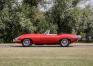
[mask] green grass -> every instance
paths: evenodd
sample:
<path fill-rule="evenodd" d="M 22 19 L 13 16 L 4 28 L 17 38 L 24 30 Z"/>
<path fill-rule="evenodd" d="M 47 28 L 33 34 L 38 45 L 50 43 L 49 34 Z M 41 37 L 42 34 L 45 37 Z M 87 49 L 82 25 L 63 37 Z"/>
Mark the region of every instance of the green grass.
<path fill-rule="evenodd" d="M 85 47 L 81 48 L 71 47 L 67 48 L 57 47 L 34 47 L 24 48 L 20 47 L 16 48 L 17 47 L 13 48 L 0 48 L 0 66 L 93 66 L 93 48 L 91 47 L 92 48 L 87 47 L 83 48 Z"/>

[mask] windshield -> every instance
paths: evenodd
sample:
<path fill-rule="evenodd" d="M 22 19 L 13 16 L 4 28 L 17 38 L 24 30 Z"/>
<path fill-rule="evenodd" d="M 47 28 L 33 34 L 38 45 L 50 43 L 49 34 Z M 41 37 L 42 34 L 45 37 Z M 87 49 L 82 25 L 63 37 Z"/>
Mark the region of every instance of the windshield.
<path fill-rule="evenodd" d="M 50 34 L 50 30 L 48 30 L 43 34 Z"/>

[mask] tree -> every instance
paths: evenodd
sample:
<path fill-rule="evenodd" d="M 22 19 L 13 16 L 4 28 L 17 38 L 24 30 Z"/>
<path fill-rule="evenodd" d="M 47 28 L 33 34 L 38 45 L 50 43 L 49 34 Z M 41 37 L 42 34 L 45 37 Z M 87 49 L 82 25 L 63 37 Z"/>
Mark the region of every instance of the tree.
<path fill-rule="evenodd" d="M 2 11 L 1 10 L 1 14 L 0 21 L 1 19 L 0 23 L 4 24 L 2 25 L 1 26 L 0 31 L 1 29 L 1 34 L 3 37 L 4 42 L 12 42 L 13 38 L 17 36 L 16 32 L 17 34 L 19 31 L 20 26 L 19 21 L 19 17 L 17 15 L 17 9 L 13 8 L 13 5 L 15 1 L 11 0 L 12 1 L 8 0 L 6 1 L 5 2 L 4 7 Z"/>
<path fill-rule="evenodd" d="M 5 2 L 2 0 L 0 0 L 0 9 L 1 11 L 4 7 Z"/>
<path fill-rule="evenodd" d="M 71 33 L 72 31 L 72 25 L 70 24 L 69 26 L 69 23 L 74 22 L 72 16 L 71 18 L 71 13 L 70 15 L 69 10 L 73 10 L 75 6 L 76 6 L 79 1 L 80 0 L 75 1 L 77 0 L 57 0 L 53 9 L 52 10 L 51 14 L 53 14 L 49 17 L 51 17 L 53 22 L 56 24 L 57 24 L 58 28 L 57 32 L 60 33 Z M 73 13 L 72 12 L 72 14 L 73 14 Z"/>
<path fill-rule="evenodd" d="M 42 0 L 23 0 L 23 4 L 28 4 L 32 7 L 33 6 L 37 6 L 37 4 Z"/>
<path fill-rule="evenodd" d="M 49 29 L 49 23 L 47 21 L 45 17 L 45 13 L 41 12 L 38 10 L 38 6 L 37 6 L 38 4 L 41 0 L 25 0 L 23 1 L 23 5 L 27 6 L 25 9 L 23 7 L 24 11 L 23 11 L 27 18 L 29 18 L 34 27 L 35 27 L 35 30 L 34 31 L 35 33 L 43 33 L 46 30 Z M 28 5 L 28 6 L 27 5 Z M 27 9 L 27 10 L 26 10 Z"/>

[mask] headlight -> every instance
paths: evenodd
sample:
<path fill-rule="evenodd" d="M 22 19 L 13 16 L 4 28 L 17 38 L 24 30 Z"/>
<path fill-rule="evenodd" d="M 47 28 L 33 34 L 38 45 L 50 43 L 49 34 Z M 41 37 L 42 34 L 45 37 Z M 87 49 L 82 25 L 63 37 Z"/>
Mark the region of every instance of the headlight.
<path fill-rule="evenodd" d="M 16 38 L 14 39 L 17 40 L 20 38 L 18 37 Z"/>
<path fill-rule="evenodd" d="M 18 37 L 14 39 L 13 38 L 13 42 L 15 42 L 20 38 Z"/>
<path fill-rule="evenodd" d="M 13 42 L 20 42 L 19 38 L 21 37 L 16 37 L 18 38 L 13 39 Z"/>
<path fill-rule="evenodd" d="M 76 38 L 81 39 L 81 36 L 79 35 L 76 36 L 78 37 Z"/>

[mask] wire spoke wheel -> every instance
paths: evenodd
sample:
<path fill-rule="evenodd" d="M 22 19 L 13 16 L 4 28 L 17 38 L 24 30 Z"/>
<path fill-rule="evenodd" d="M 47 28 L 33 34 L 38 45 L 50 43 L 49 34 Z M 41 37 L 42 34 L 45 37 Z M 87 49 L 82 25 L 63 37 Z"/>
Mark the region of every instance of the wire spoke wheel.
<path fill-rule="evenodd" d="M 31 40 L 29 39 L 25 39 L 22 41 L 22 45 L 25 47 L 29 47 L 31 44 Z"/>
<path fill-rule="evenodd" d="M 70 42 L 69 41 L 68 39 L 62 39 L 60 43 L 62 47 L 68 47 Z"/>

